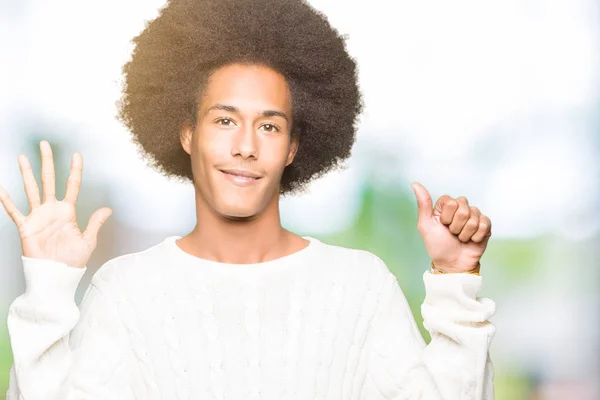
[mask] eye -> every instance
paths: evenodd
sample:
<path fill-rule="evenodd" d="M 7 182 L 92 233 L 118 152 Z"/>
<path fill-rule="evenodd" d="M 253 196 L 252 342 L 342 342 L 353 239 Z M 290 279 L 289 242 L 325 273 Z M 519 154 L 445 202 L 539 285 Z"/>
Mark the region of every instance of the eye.
<path fill-rule="evenodd" d="M 232 123 L 234 122 L 230 119 L 226 118 L 220 118 L 215 121 L 218 125 L 229 126 L 231 125 L 228 123 Z M 224 122 L 222 125 L 221 122 Z"/>
<path fill-rule="evenodd" d="M 261 126 L 264 127 L 265 127 L 268 132 L 279 132 L 280 129 L 275 125 L 273 124 L 268 123 Z"/>

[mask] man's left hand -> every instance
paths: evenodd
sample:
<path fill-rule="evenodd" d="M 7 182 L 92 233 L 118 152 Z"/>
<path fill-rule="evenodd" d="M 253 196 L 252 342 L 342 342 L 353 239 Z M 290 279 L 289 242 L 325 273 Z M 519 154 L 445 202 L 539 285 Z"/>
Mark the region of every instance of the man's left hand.
<path fill-rule="evenodd" d="M 491 234 L 491 222 L 490 218 L 482 214 L 477 207 L 470 206 L 467 199 L 463 196 L 456 198 L 446 195 L 439 197 L 433 209 L 431 196 L 425 188 L 416 181 L 411 186 L 417 199 L 418 207 L 418 220 L 417 227 L 424 241 L 426 249 L 436 268 L 447 273 L 462 273 L 474 270 L 485 250 Z"/>

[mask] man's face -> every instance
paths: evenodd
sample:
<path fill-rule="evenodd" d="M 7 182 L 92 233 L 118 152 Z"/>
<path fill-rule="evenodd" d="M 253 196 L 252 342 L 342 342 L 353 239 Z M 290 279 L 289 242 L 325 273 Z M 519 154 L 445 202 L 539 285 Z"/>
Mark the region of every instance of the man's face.
<path fill-rule="evenodd" d="M 200 102 L 196 127 L 193 131 L 189 128 L 182 130 L 181 141 L 184 150 L 190 155 L 196 189 L 208 206 L 223 217 L 232 218 L 254 217 L 262 212 L 270 202 L 277 202 L 281 178 L 284 168 L 292 162 L 297 148 L 296 143 L 290 143 L 290 134 L 292 113 L 289 89 L 284 77 L 268 67 L 231 64 L 220 68 L 210 77 Z M 223 171 L 237 169 L 256 175 L 258 179 L 236 177 Z"/>

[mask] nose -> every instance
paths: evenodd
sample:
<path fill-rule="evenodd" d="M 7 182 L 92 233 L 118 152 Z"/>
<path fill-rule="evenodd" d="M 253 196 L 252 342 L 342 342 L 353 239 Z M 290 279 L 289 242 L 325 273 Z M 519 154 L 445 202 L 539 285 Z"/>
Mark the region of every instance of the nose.
<path fill-rule="evenodd" d="M 245 159 L 251 157 L 258 158 L 258 138 L 256 133 L 251 123 L 247 123 L 240 127 L 237 131 L 234 136 L 234 142 L 232 146 L 232 156 L 240 155 Z"/>

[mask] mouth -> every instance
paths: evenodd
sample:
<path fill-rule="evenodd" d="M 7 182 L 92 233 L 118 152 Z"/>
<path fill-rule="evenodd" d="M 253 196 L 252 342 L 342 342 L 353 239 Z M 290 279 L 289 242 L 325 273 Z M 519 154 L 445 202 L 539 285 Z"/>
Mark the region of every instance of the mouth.
<path fill-rule="evenodd" d="M 259 181 L 262 177 L 256 177 L 236 174 L 228 171 L 219 170 L 226 179 L 239 186 L 249 186 L 254 184 Z"/>

